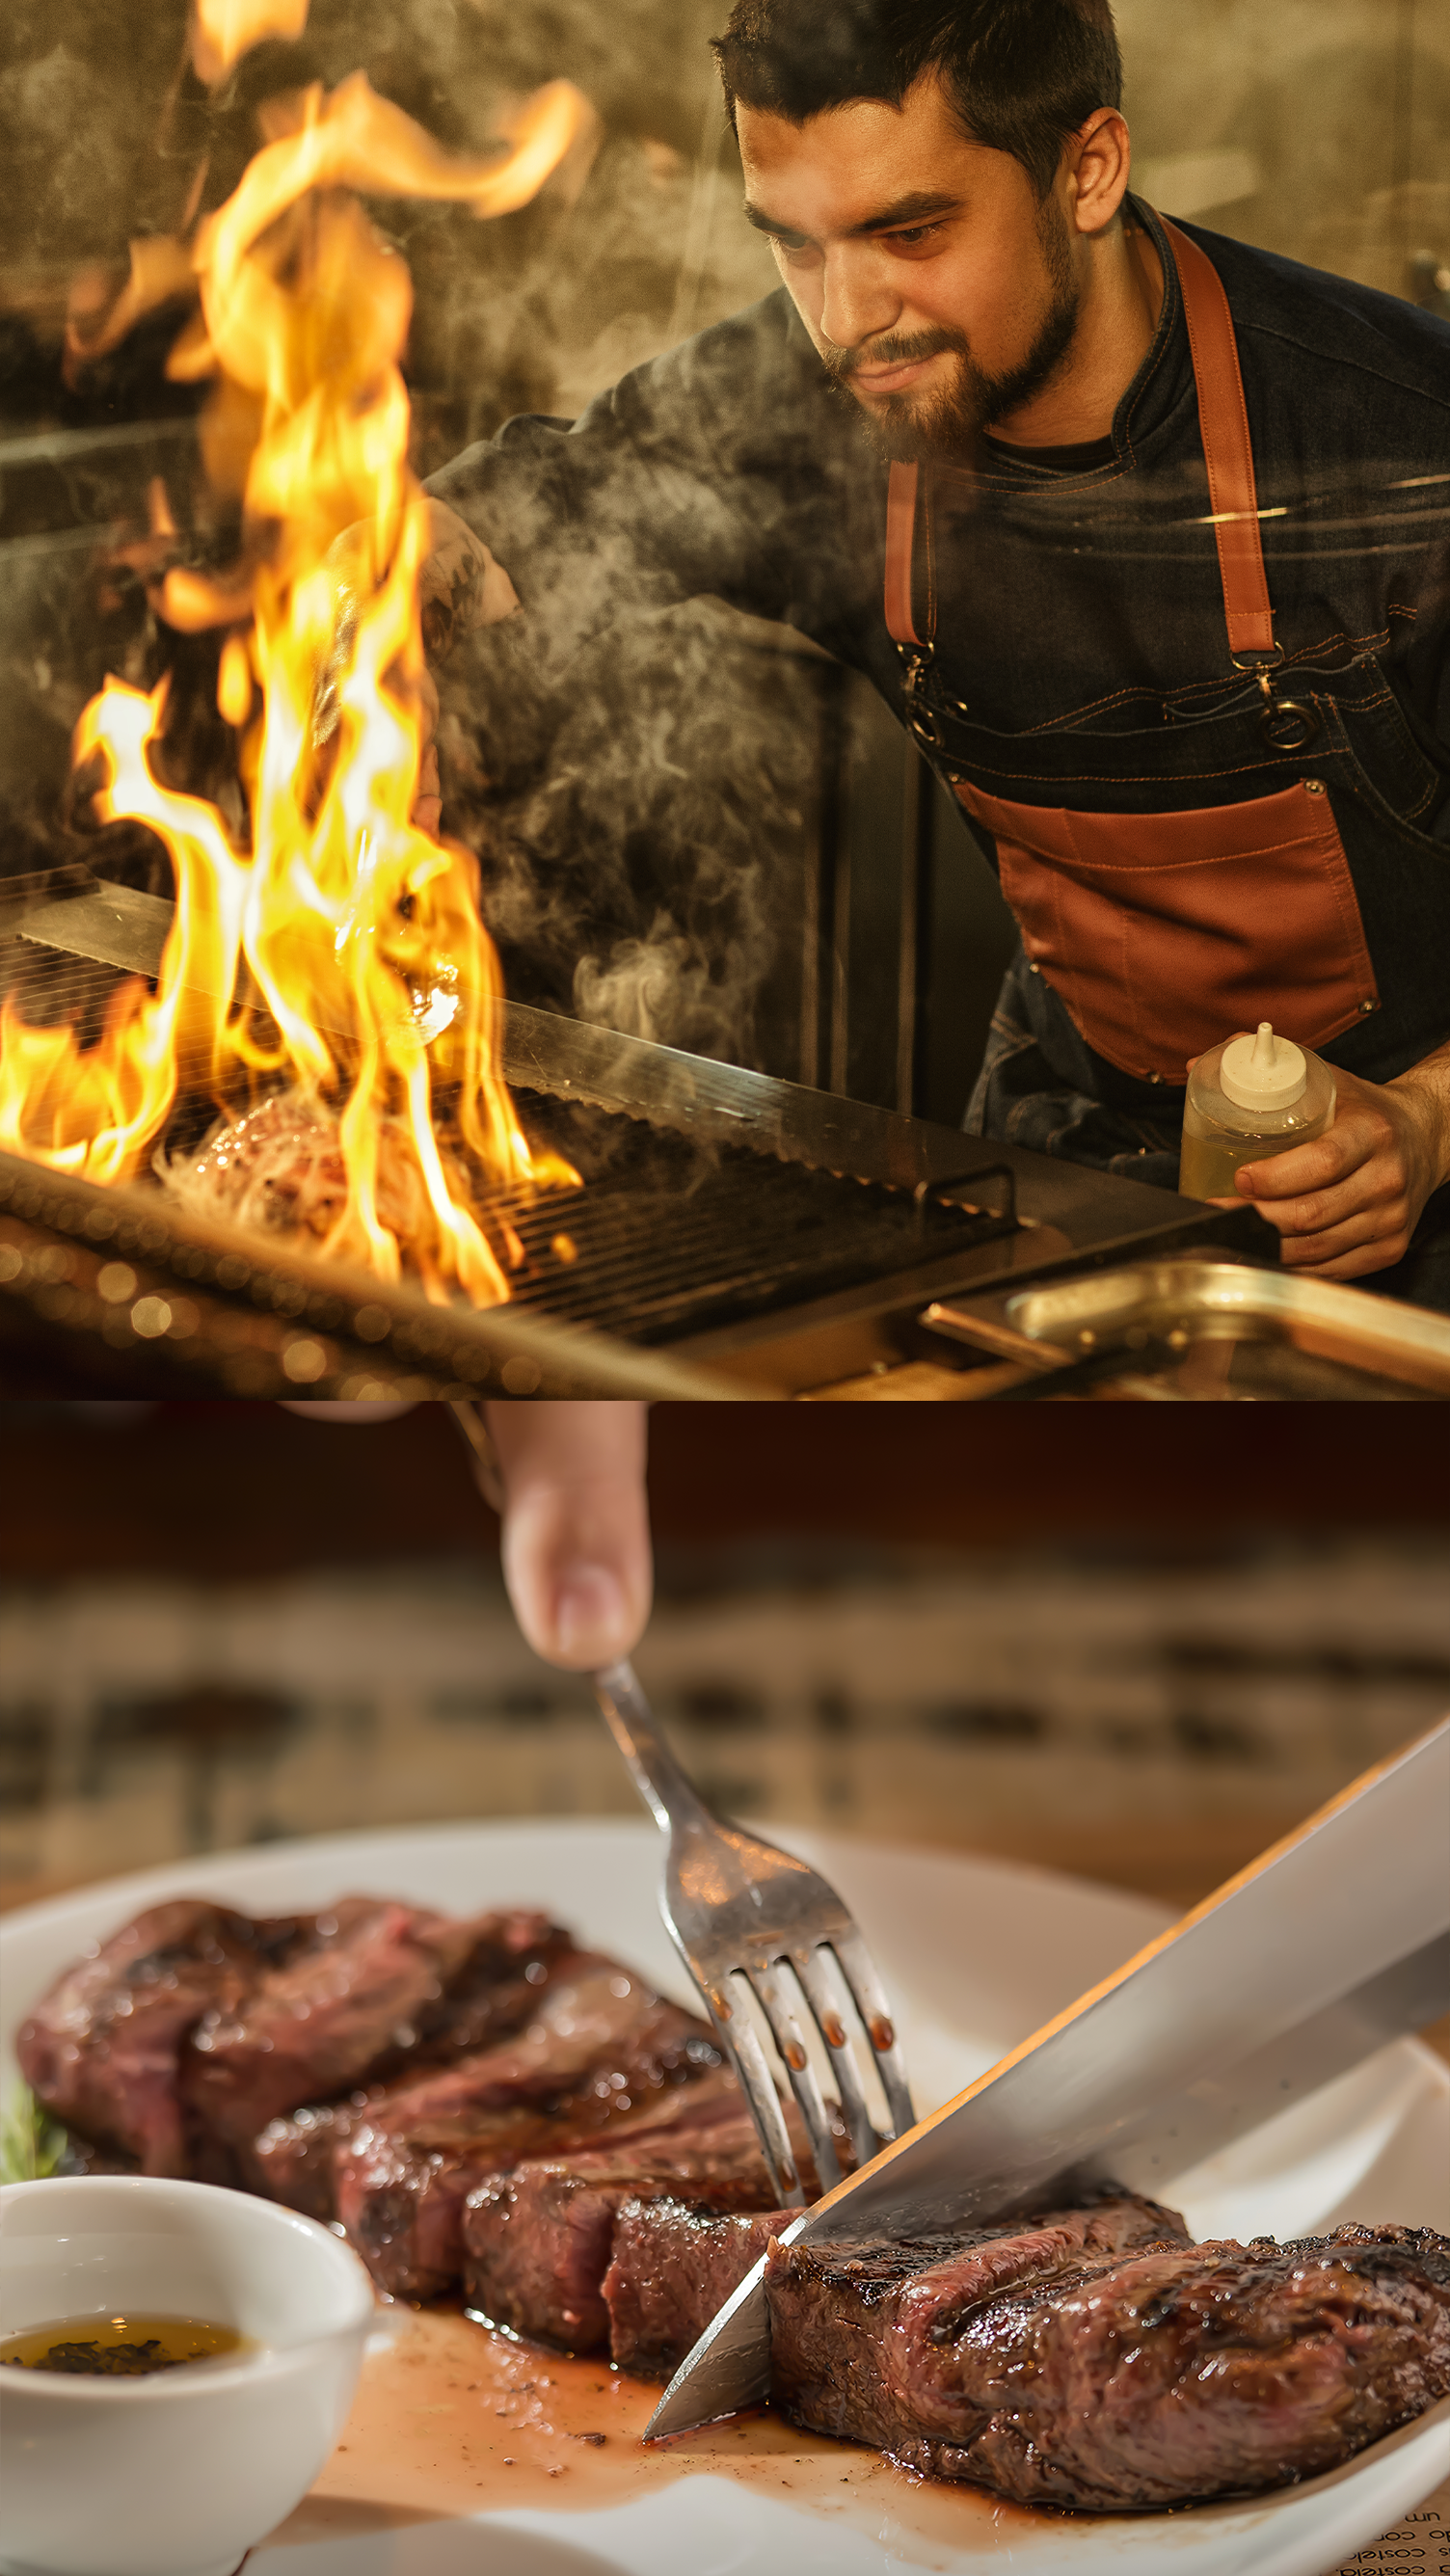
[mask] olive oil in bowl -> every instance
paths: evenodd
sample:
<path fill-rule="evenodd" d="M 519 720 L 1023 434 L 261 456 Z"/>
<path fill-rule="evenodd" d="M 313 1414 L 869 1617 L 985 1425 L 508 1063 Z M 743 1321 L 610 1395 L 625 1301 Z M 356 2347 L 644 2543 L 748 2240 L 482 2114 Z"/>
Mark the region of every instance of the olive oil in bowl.
<path fill-rule="evenodd" d="M 159 2371 L 221 2359 L 239 2359 L 259 2349 L 254 2340 L 232 2328 L 196 2318 L 127 2313 L 104 2317 L 86 2316 L 59 2320 L 0 2337 L 0 2365 L 62 2374 L 102 2377 L 141 2377 Z"/>

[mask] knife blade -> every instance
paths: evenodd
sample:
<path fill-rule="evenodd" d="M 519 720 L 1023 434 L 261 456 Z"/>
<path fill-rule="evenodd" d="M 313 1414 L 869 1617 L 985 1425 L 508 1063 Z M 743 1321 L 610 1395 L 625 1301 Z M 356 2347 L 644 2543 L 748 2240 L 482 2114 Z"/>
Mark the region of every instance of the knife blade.
<path fill-rule="evenodd" d="M 1450 1886 L 1441 1821 L 1450 1809 L 1450 1719 L 1360 1779 L 957 2096 L 829 2193 L 781 2234 L 780 2244 L 834 2241 L 871 2234 L 926 2235 L 989 2222 L 1069 2185 L 1107 2177 L 1159 2195 L 1173 2176 L 1450 2006 Z M 762 2260 L 722 2309 L 670 2382 L 643 2438 L 659 2440 L 759 2403 L 769 2394 L 769 2327 Z"/>

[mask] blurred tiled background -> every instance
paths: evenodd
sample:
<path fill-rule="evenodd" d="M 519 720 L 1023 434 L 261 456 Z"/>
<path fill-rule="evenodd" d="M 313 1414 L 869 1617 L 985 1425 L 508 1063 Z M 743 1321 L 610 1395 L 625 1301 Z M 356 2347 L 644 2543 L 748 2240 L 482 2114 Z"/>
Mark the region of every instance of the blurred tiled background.
<path fill-rule="evenodd" d="M 1269 1547 L 1229 1564 L 1173 1567 L 1030 1548 L 955 1563 L 928 1549 L 862 1552 L 836 1571 L 785 1546 L 776 1569 L 666 1591 L 640 1661 L 647 1685 L 708 1796 L 735 1812 L 889 1838 L 1017 1855 L 1175 1895 L 1193 1873 L 1236 1866 L 1244 1838 L 1268 1839 L 1450 1706 L 1450 1628 L 1442 1550 L 1355 1539 L 1318 1548 Z M 493 1572 L 455 1559 L 233 1584 L 150 1575 L 14 1586 L 0 1608 L 0 1875 L 17 1894 L 185 1855 L 314 1831 L 446 1817 L 631 1812 L 635 1797 L 581 1681 L 542 1669 L 517 1635 Z"/>
<path fill-rule="evenodd" d="M 772 1407 L 665 1407 L 652 1422 L 660 1597 L 640 1667 L 689 1764 L 719 1804 L 764 1819 L 1018 1857 L 1190 1903 L 1294 1821 L 1450 1707 L 1450 1506 L 1423 1408 L 1391 1423 L 1324 1406 L 1248 1454 L 1231 1426 L 1138 1425 L 1054 1424 L 1051 1450 L 1015 1416 L 963 1427 L 905 1407 L 879 1422 Z M 546 1670 L 521 1642 L 503 1598 L 492 1531 L 445 1407 L 354 1430 L 300 1422 L 268 1405 L 10 1406 L 0 1521 L 0 1875 L 8 1901 L 184 1854 L 322 1830 L 444 1817 L 631 1812 L 631 1791 L 582 1681 Z"/>

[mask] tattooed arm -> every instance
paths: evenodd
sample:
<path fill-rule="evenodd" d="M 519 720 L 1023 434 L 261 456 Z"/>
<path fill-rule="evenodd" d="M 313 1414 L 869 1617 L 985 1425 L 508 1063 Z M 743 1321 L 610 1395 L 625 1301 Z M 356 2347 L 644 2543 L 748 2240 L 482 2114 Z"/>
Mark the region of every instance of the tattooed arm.
<path fill-rule="evenodd" d="M 521 604 L 508 574 L 457 513 L 439 501 L 428 498 L 433 543 L 418 576 L 423 647 L 429 664 L 441 662 L 465 634 L 516 614 Z M 313 741 L 320 753 L 336 731 L 340 710 L 339 681 L 351 658 L 357 627 L 358 599 L 371 579 L 371 534 L 360 526 L 346 530 L 329 551 L 337 590 L 332 648 L 318 675 L 314 700 Z M 439 710 L 438 694 L 430 669 L 424 668 L 418 691 L 424 726 L 418 788 L 411 817 L 422 830 L 436 833 L 441 821 L 440 779 L 435 734 Z"/>
<path fill-rule="evenodd" d="M 462 635 L 516 613 L 521 605 L 509 575 L 459 515 L 444 503 L 430 498 L 428 505 L 434 540 L 421 572 L 419 587 L 424 647 L 430 661 L 442 661 Z"/>

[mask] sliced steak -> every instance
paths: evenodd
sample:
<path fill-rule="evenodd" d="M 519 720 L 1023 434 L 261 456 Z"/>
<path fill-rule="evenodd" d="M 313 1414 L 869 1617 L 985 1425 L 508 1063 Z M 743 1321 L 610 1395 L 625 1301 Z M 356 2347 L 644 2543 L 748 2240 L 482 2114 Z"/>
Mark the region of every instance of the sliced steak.
<path fill-rule="evenodd" d="M 600 2287 L 608 2319 L 610 2362 L 640 2378 L 670 2379 L 716 2314 L 754 2266 L 773 2238 L 799 2213 L 774 2207 L 754 2213 L 720 2213 L 675 2198 L 626 2200 L 614 2219 L 611 2256 Z"/>
<path fill-rule="evenodd" d="M 1341 2228 L 1333 2237 L 1288 2245 L 1147 2243 L 1153 2205 L 1122 2199 L 1087 2212 L 1055 2213 L 1009 2237 L 965 2245 L 923 2268 L 901 2247 L 772 2248 L 767 2269 L 776 2397 L 796 2421 L 884 2448 L 900 2463 L 939 2476 L 968 2479 L 1018 2501 L 1101 2510 L 1149 2509 L 1271 2487 L 1327 2471 L 1450 2391 L 1450 2241 L 1425 2230 Z"/>
<path fill-rule="evenodd" d="M 275 2115 L 366 2083 L 454 2022 L 461 2033 L 480 2026 L 481 1999 L 500 1970 L 517 1975 L 526 1963 L 513 1943 L 561 1946 L 565 1938 L 539 1915 L 492 1915 L 460 1921 L 395 1901 L 349 1897 L 318 1919 L 313 1943 L 274 1971 L 235 2005 L 220 2002 L 205 2014 L 190 2037 L 182 2081 L 188 2098 L 207 2130 L 243 2151 Z"/>
<path fill-rule="evenodd" d="M 446 2065 L 493 2044 L 522 2027 L 538 2010 L 549 1981 L 577 1957 L 567 1935 L 540 1914 L 517 1911 L 480 1918 L 469 1953 L 438 1999 L 419 2012 L 413 2044 L 382 2059 L 369 2082 L 353 2085 L 334 2099 L 310 2100 L 273 2118 L 249 2144 L 241 2160 L 250 2186 L 325 2223 L 336 2215 L 334 2154 L 364 2118 L 417 2082 L 422 2068 Z"/>
<path fill-rule="evenodd" d="M 178 2082 L 183 2051 L 193 2028 L 207 2013 L 237 2013 L 255 1987 L 312 1936 L 311 1917 L 254 1920 L 207 1900 L 180 1898 L 144 1911 L 61 1976 L 25 2022 L 17 2038 L 17 2056 L 23 2074 L 47 2111 L 86 2141 L 152 2175 L 187 2176 L 196 2170 L 192 2128 Z"/>
<path fill-rule="evenodd" d="M 495 2173 L 470 2193 L 464 2210 L 464 2293 L 470 2312 L 520 2335 L 579 2353 L 599 2348 L 609 2337 L 610 2321 L 602 2286 L 613 2250 L 615 2219 L 625 2203 L 664 2197 L 716 2212 L 773 2210 L 775 2198 L 753 2123 L 735 2094 L 725 2094 L 698 2112 L 687 2103 L 675 2122 L 640 2135 L 616 2136 L 561 2157 L 528 2160 L 510 2173 Z M 820 2190 L 804 2128 L 792 2103 L 786 2115 L 807 2191 L 813 2196 Z M 843 2129 L 838 2137 L 844 2163 L 849 2160 Z"/>
<path fill-rule="evenodd" d="M 475 2184 L 530 2157 L 559 2151 L 628 2116 L 633 2127 L 661 2124 L 678 2116 L 680 2088 L 706 2079 L 715 2091 L 729 2089 L 719 2054 L 704 2023 L 663 2000 L 616 1961 L 583 1952 L 549 1982 L 538 2016 L 515 2038 L 419 2079 L 370 2109 L 335 2153 L 338 2218 L 382 2287 L 399 2296 L 426 2299 L 451 2286 L 462 2268 L 462 2205 Z"/>

